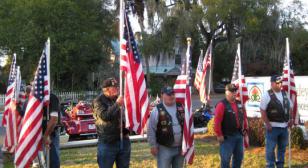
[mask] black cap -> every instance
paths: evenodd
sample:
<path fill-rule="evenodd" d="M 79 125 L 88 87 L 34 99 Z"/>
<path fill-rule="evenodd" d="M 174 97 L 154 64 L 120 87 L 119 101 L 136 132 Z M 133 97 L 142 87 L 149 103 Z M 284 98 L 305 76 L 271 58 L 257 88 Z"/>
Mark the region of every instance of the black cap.
<path fill-rule="evenodd" d="M 225 87 L 226 92 L 227 91 L 229 91 L 233 92 L 238 90 L 237 86 L 234 84 L 227 84 Z"/>
<path fill-rule="evenodd" d="M 109 78 L 105 80 L 104 80 L 102 84 L 102 88 L 113 87 L 117 87 L 118 85 L 116 84 L 118 84 L 115 78 Z"/>
<path fill-rule="evenodd" d="M 172 87 L 168 86 L 167 86 L 161 89 L 161 91 L 162 95 L 164 93 L 168 95 L 170 95 L 174 94 L 174 91 Z"/>
<path fill-rule="evenodd" d="M 275 75 L 271 76 L 270 82 L 271 80 L 271 82 L 280 83 L 282 82 L 282 77 L 278 75 Z"/>

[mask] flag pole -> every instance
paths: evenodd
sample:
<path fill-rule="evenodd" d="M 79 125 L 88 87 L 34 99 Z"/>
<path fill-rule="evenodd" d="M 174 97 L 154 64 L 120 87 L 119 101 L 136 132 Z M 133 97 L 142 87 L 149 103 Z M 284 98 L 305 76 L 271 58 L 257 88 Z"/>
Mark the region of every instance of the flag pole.
<path fill-rule="evenodd" d="M 121 47 L 122 43 L 120 42 L 123 40 L 123 36 L 124 30 L 123 32 L 124 22 L 124 8 L 123 0 L 120 0 L 119 19 L 119 40 L 120 50 L 121 51 Z M 120 145 L 120 149 L 123 149 L 123 113 L 124 109 L 123 106 L 121 106 L 120 111 L 120 141 L 121 141 Z M 120 67 L 119 70 L 120 92 L 120 96 L 123 96 L 123 86 L 122 71 Z M 120 52 L 119 57 L 120 62 L 121 60 L 121 52 Z"/>
<path fill-rule="evenodd" d="M 289 158 L 288 163 L 289 168 L 291 168 L 291 130 L 292 124 L 291 127 L 288 128 L 288 132 L 289 146 L 288 145 L 289 149 Z M 288 64 L 288 66 L 290 66 L 290 62 L 289 62 L 290 60 L 289 55 L 290 57 L 289 45 L 289 41 L 287 37 L 286 40 L 286 59 L 288 60 L 286 60 Z M 290 113 L 291 110 L 289 110 L 289 123 L 290 122 L 292 118 L 292 114 L 294 113 Z M 290 87 L 288 87 L 287 94 L 288 92 L 289 98 L 291 94 L 290 93 Z M 290 84 L 290 80 L 288 80 L 288 86 L 291 86 Z M 289 75 L 290 71 L 288 71 L 288 72 L 288 77 L 290 74 Z"/>
<path fill-rule="evenodd" d="M 212 65 L 211 63 L 209 70 L 210 70 L 209 75 L 209 80 L 208 89 L 207 100 L 208 98 L 207 102 L 206 102 L 209 106 L 210 101 L 209 103 L 208 101 L 210 98 L 211 87 L 212 81 Z M 210 59 L 212 62 L 212 53 L 213 55 L 212 46 L 212 41 L 211 39 L 209 47 L 211 47 L 210 50 L 211 50 Z"/>
<path fill-rule="evenodd" d="M 47 73 L 48 73 L 47 75 L 49 79 L 47 80 L 49 81 L 48 88 L 49 86 L 48 90 L 51 91 L 50 86 L 50 39 L 48 36 L 46 50 L 47 50 L 46 57 L 47 55 L 46 61 L 47 59 Z M 47 150 L 46 153 L 46 162 L 47 166 L 45 167 L 50 168 L 50 147 L 49 147 L 45 150 Z M 49 108 L 50 104 L 48 102 L 47 109 L 47 121 L 51 120 L 50 119 L 49 112 Z M 50 91 L 49 93 L 49 98 L 50 96 Z M 60 117 L 59 115 L 58 117 Z M 50 98 L 49 99 L 50 101 Z"/>
<path fill-rule="evenodd" d="M 238 81 L 239 79 L 239 83 L 240 99 L 241 103 L 244 108 L 243 95 L 242 86 L 241 81 L 242 83 L 242 76 L 241 61 L 241 54 L 240 47 L 240 43 L 238 43 L 237 48 L 237 53 L 239 61 L 239 65 L 237 66 L 239 66 L 238 73 L 239 78 Z"/>
<path fill-rule="evenodd" d="M 190 65 L 190 61 L 188 57 L 187 59 L 186 57 L 186 75 L 190 75 L 191 74 L 187 74 L 189 71 L 190 66 L 188 65 Z M 192 40 L 189 36 L 187 39 L 187 44 L 189 48 L 191 47 L 191 40 Z M 190 50 L 188 51 L 191 52 Z"/>
<path fill-rule="evenodd" d="M 190 83 L 189 79 L 190 81 L 190 74 L 188 74 L 190 66 L 190 57 L 187 57 L 187 53 L 186 55 L 186 72 L 187 78 L 186 85 Z M 187 50 L 188 48 L 190 53 L 191 51 L 190 49 L 191 45 L 191 40 L 192 40 L 189 36 L 187 39 Z M 188 159 L 187 161 L 185 156 L 185 167 L 186 168 L 188 164 Z M 185 95 L 185 105 L 186 103 L 186 99 L 187 99 Z M 188 149 L 185 154 L 186 155 L 188 153 Z M 188 54 L 191 55 L 191 53 Z M 188 128 L 186 129 L 191 129 L 189 128 Z M 190 142 L 187 143 L 190 144 Z M 189 88 L 190 90 L 190 85 Z M 186 118 L 186 115 L 185 116 Z"/>

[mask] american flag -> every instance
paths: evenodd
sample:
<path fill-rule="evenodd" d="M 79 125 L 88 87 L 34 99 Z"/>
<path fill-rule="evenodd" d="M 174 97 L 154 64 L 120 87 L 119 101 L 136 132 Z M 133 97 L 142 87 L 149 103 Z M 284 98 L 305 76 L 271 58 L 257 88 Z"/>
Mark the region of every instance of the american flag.
<path fill-rule="evenodd" d="M 49 101 L 50 89 L 50 74 L 49 70 L 50 50 L 50 43 L 48 38 L 46 43 L 37 68 L 32 86 L 32 89 L 29 98 L 28 104 L 23 118 L 21 131 L 19 136 L 17 149 L 15 155 L 15 161 L 16 167 L 20 168 L 29 167 L 33 160 L 37 155 L 42 146 L 42 129 L 43 109 L 44 105 L 47 105 Z"/>
<path fill-rule="evenodd" d="M 176 100 L 176 102 L 184 104 L 185 103 L 185 99 L 186 95 L 185 95 L 188 77 L 190 78 L 191 77 L 190 75 L 191 71 L 191 67 L 188 66 L 187 62 L 188 58 L 190 58 L 191 53 L 190 49 L 186 51 L 186 57 L 182 57 L 181 64 L 181 74 L 177 76 L 177 78 L 175 82 L 174 89 Z"/>
<path fill-rule="evenodd" d="M 245 104 L 248 99 L 248 93 L 244 75 L 242 75 L 241 61 L 240 50 L 240 44 L 238 44 L 237 52 L 236 54 L 234 66 L 232 78 L 231 83 L 235 84 L 238 88 L 238 92 L 236 96 L 241 102 L 242 106 L 244 110 L 244 113 L 246 113 L 245 108 Z M 244 137 L 244 146 L 247 148 L 249 145 L 249 139 L 248 134 L 245 134 Z M 247 117 L 244 116 L 244 120 L 243 127 L 246 126 L 248 126 L 248 122 Z"/>
<path fill-rule="evenodd" d="M 297 95 L 294 78 L 294 71 L 292 61 L 290 57 L 289 42 L 287 37 L 286 40 L 286 53 L 284 61 L 283 74 L 283 78 L 282 87 L 284 91 L 286 91 L 290 98 L 293 104 L 292 115 L 292 119 L 294 120 L 295 124 L 298 124 L 299 120 L 299 116 L 297 110 Z"/>
<path fill-rule="evenodd" d="M 201 83 L 201 81 L 203 70 L 202 61 L 203 63 L 203 51 L 202 49 L 199 57 L 198 62 L 198 63 L 195 75 L 194 85 L 198 91 L 199 91 Z"/>
<path fill-rule="evenodd" d="M 203 60 L 202 67 L 202 73 L 200 85 L 198 92 L 199 90 L 200 101 L 204 103 L 208 103 L 206 102 L 211 98 L 209 97 L 210 93 L 210 84 L 211 78 L 210 80 L 211 70 L 212 50 L 212 41 L 211 41 L 206 52 L 205 57 Z"/>
<path fill-rule="evenodd" d="M 178 76 L 174 86 L 175 95 L 177 99 L 184 102 L 185 109 L 184 123 L 183 130 L 182 152 L 183 155 L 185 155 L 185 162 L 189 164 L 193 164 L 194 152 L 194 134 L 193 115 L 192 111 L 191 90 L 191 49 L 190 40 L 189 38 L 186 54 L 185 63 L 183 60 L 182 63 L 182 68 L 181 75 Z M 183 100 L 184 97 L 184 101 Z"/>
<path fill-rule="evenodd" d="M 125 119 L 126 117 L 126 127 L 134 131 L 139 134 L 141 134 L 146 123 L 150 112 L 149 107 L 149 100 L 146 85 L 145 78 L 143 70 L 139 52 L 138 51 L 137 46 L 132 29 L 130 23 L 128 15 L 128 9 L 126 9 L 124 13 L 124 35 L 121 39 L 121 46 L 120 53 L 121 57 L 120 64 L 120 69 L 125 72 L 124 91 Z"/>
<path fill-rule="evenodd" d="M 7 116 L 9 112 L 10 108 L 10 103 L 14 93 L 13 92 L 14 84 L 13 84 L 16 77 L 16 54 L 14 54 L 13 57 L 9 75 L 8 84 L 7 90 L 5 96 L 5 101 L 3 117 L 2 121 L 2 125 L 5 126 L 7 125 Z"/>
<path fill-rule="evenodd" d="M 13 71 L 10 76 L 13 81 L 13 83 L 9 84 L 12 86 L 12 94 L 10 102 L 8 105 L 8 108 L 4 117 L 6 121 L 6 133 L 4 141 L 3 150 L 13 153 L 15 152 L 15 148 L 17 144 L 19 132 L 20 131 L 21 119 L 22 119 L 18 111 L 17 111 L 17 107 L 19 104 L 19 94 L 21 81 L 20 72 L 19 66 L 17 66 Z M 11 108 L 15 106 L 16 108 Z M 11 82 L 12 82 L 12 81 L 8 81 Z"/>
<path fill-rule="evenodd" d="M 173 86 L 174 90 L 176 99 L 176 102 L 184 104 L 185 103 L 185 99 L 186 95 L 185 96 L 187 81 L 187 75 L 185 74 L 180 74 L 182 75 L 178 75 L 176 80 L 175 83 L 174 88 Z"/>

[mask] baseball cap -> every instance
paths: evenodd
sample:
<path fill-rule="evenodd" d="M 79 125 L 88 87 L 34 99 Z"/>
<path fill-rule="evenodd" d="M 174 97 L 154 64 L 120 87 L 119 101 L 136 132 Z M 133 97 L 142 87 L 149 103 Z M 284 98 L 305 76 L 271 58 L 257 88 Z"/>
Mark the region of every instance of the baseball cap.
<path fill-rule="evenodd" d="M 119 86 L 116 84 L 118 84 L 115 78 L 107 78 L 109 79 L 105 79 L 102 84 L 102 88 L 113 87 Z"/>
<path fill-rule="evenodd" d="M 270 82 L 271 80 L 271 82 L 280 83 L 282 82 L 282 77 L 278 75 L 275 75 L 271 76 Z"/>
<path fill-rule="evenodd" d="M 227 84 L 225 87 L 226 92 L 227 90 L 233 92 L 238 90 L 237 86 L 234 84 Z"/>
<path fill-rule="evenodd" d="M 167 87 L 163 87 L 161 91 L 161 93 L 166 93 L 164 94 L 170 95 L 174 94 L 174 91 L 172 87 L 170 86 L 165 86 Z"/>

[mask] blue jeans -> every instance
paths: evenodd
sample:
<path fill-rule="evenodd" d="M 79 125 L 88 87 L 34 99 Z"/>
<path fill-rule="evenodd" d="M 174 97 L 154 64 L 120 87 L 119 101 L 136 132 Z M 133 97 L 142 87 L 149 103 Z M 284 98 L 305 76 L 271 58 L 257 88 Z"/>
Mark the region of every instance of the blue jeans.
<path fill-rule="evenodd" d="M 118 141 L 114 143 L 108 143 L 98 142 L 97 157 L 97 161 L 100 168 L 112 168 L 115 161 L 117 168 L 129 168 L 130 159 L 131 149 L 131 144 L 129 139 L 128 138 L 124 138 L 123 141 L 123 149 L 120 149 L 121 143 L 121 141 Z"/>
<path fill-rule="evenodd" d="M 185 157 L 181 155 L 181 147 L 168 147 L 161 145 L 160 144 L 158 148 L 157 161 L 157 167 L 160 168 L 183 168 L 184 158 Z"/>
<path fill-rule="evenodd" d="M 237 133 L 231 136 L 225 136 L 225 137 L 224 141 L 220 144 L 220 152 L 221 164 L 221 168 L 229 168 L 230 166 L 230 161 L 232 156 L 232 168 L 240 168 L 243 158 L 243 136 L 239 133 Z"/>
<path fill-rule="evenodd" d="M 282 168 L 284 164 L 284 162 L 286 147 L 288 143 L 288 129 L 286 128 L 272 127 L 272 132 L 266 131 L 266 167 L 270 168 L 274 168 L 276 164 L 276 166 L 278 168 Z M 275 151 L 276 145 L 278 146 L 277 155 L 277 160 L 276 162 Z"/>
<path fill-rule="evenodd" d="M 54 131 L 56 132 L 50 136 L 51 140 L 50 149 L 50 168 L 60 168 L 60 152 L 59 139 L 59 135 L 58 131 Z"/>

